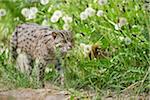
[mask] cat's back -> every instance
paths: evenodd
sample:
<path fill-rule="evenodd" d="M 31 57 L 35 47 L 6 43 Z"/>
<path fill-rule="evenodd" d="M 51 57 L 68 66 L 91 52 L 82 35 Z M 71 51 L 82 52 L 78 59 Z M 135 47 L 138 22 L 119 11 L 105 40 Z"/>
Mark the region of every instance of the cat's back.
<path fill-rule="evenodd" d="M 12 43 L 11 43 L 13 47 L 17 47 L 14 49 L 21 49 L 21 51 L 26 51 L 24 52 L 32 53 L 33 51 L 34 50 L 35 50 L 38 44 L 39 44 L 43 45 L 44 43 L 44 41 L 48 40 L 50 37 L 51 33 L 51 29 L 47 27 L 43 26 L 33 23 L 27 23 L 19 25 L 18 25 L 15 30 L 13 34 L 12 41 Z"/>

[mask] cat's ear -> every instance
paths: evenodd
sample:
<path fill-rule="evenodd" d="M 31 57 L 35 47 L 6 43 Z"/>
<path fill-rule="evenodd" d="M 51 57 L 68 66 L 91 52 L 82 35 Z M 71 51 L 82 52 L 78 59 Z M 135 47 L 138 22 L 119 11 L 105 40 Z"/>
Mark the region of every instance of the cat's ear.
<path fill-rule="evenodd" d="M 52 37 L 55 39 L 57 35 L 57 33 L 53 31 L 52 33 Z"/>

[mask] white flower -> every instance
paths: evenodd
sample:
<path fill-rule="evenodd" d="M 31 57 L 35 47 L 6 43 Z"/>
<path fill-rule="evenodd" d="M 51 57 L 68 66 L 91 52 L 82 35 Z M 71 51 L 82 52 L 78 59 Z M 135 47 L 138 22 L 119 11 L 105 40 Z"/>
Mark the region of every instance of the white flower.
<path fill-rule="evenodd" d="M 38 11 L 39 10 L 35 7 L 31 7 L 30 9 L 31 13 L 32 13 L 36 14 Z"/>
<path fill-rule="evenodd" d="M 58 22 L 59 18 L 60 17 L 54 16 L 52 16 L 50 20 L 52 20 L 50 21 L 54 23 Z"/>
<path fill-rule="evenodd" d="M 86 8 L 84 12 L 85 12 L 87 16 L 93 16 L 95 13 L 96 12 L 93 8 L 89 7 L 87 8 Z"/>
<path fill-rule="evenodd" d="M 62 12 L 60 10 L 56 10 L 53 14 L 50 20 L 52 21 L 50 22 L 56 23 L 60 18 L 61 16 L 62 18 Z"/>
<path fill-rule="evenodd" d="M 119 19 L 119 23 L 118 24 L 120 28 L 126 24 L 127 22 L 126 18 L 122 18 L 124 17 L 120 18 Z"/>
<path fill-rule="evenodd" d="M 85 52 L 90 52 L 91 50 L 91 45 L 86 45 L 84 48 Z"/>
<path fill-rule="evenodd" d="M 45 5 L 49 3 L 49 0 L 40 0 L 40 3 L 43 5 Z"/>
<path fill-rule="evenodd" d="M 107 0 L 98 0 L 98 4 L 100 5 L 104 5 L 107 4 Z"/>
<path fill-rule="evenodd" d="M 34 19 L 36 18 L 36 15 L 34 14 L 30 14 L 27 18 L 27 20 Z"/>
<path fill-rule="evenodd" d="M 124 40 L 126 45 L 132 44 L 130 43 L 132 42 L 131 39 L 128 37 L 126 37 Z"/>
<path fill-rule="evenodd" d="M 88 18 L 88 16 L 85 12 L 81 12 L 80 15 L 81 20 L 84 20 Z"/>
<path fill-rule="evenodd" d="M 38 11 L 39 10 L 35 7 L 31 7 L 30 9 L 28 8 L 24 8 L 21 10 L 21 14 L 25 17 L 26 17 L 27 20 L 34 19 L 36 18 L 36 14 Z"/>
<path fill-rule="evenodd" d="M 72 21 L 72 17 L 66 16 L 65 16 L 62 18 L 65 23 L 71 23 Z"/>
<path fill-rule="evenodd" d="M 65 30 L 69 30 L 70 26 L 69 28 L 69 24 L 65 23 L 63 26 L 64 31 Z"/>
<path fill-rule="evenodd" d="M 119 18 L 119 22 L 116 24 L 115 25 L 115 30 L 120 30 L 122 26 L 125 26 L 123 25 L 127 24 L 127 20 L 124 18 Z"/>
<path fill-rule="evenodd" d="M 84 57 L 88 57 L 88 55 L 92 48 L 92 46 L 88 44 L 80 43 L 80 46 L 83 51 Z"/>
<path fill-rule="evenodd" d="M 28 8 L 24 8 L 21 10 L 21 14 L 26 17 L 28 17 L 30 14 L 30 10 Z"/>
<path fill-rule="evenodd" d="M 7 15 L 6 14 L 6 10 L 4 9 L 0 9 L 0 17 L 3 16 Z"/>
<path fill-rule="evenodd" d="M 53 16 L 57 16 L 58 18 L 62 17 L 62 12 L 60 10 L 56 10 L 53 15 Z"/>
<path fill-rule="evenodd" d="M 103 16 L 104 13 L 103 10 L 98 10 L 96 15 L 99 16 Z"/>
<path fill-rule="evenodd" d="M 85 45 L 84 48 L 84 56 L 87 57 L 92 48 L 91 45 Z"/>
<path fill-rule="evenodd" d="M 96 11 L 92 8 L 90 7 L 89 7 L 84 10 L 86 11 L 81 12 L 80 15 L 81 20 L 84 20 L 88 18 L 89 17 L 94 15 Z"/>

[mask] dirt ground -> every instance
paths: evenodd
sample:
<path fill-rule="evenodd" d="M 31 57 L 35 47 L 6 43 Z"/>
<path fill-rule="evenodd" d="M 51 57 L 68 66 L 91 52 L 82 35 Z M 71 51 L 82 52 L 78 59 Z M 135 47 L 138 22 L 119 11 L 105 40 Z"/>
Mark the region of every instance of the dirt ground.
<path fill-rule="evenodd" d="M 59 88 L 52 85 L 49 85 L 44 88 L 40 89 L 23 88 L 14 89 L 12 90 L 4 89 L 0 89 L 0 100 L 100 100 L 100 99 L 96 99 L 93 94 L 93 97 L 89 96 L 91 97 L 86 96 L 84 97 L 77 97 L 73 98 L 71 97 L 71 93 L 67 92 L 69 91 L 64 91 Z M 103 96 L 101 99 L 102 100 L 150 100 L 150 95 L 146 94 L 138 95 L 139 96 L 135 95 L 124 94 L 116 95 L 112 93 L 111 95 L 106 94 L 106 96 Z"/>
<path fill-rule="evenodd" d="M 25 88 L 20 88 L 12 90 L 4 90 L 0 89 L 0 100 L 70 100 L 69 92 L 60 90 L 59 88 L 52 86 L 48 86 L 50 87 L 46 87 L 41 89 L 35 89 L 27 88 L 23 89 Z"/>
<path fill-rule="evenodd" d="M 62 91 L 54 89 L 33 89 L 27 88 L 29 89 L 22 89 L 12 90 L 0 92 L 0 100 L 90 100 L 92 99 L 90 98 L 77 98 L 79 97 L 72 99 L 71 99 L 70 95 L 66 91 Z M 100 98 L 103 100 L 150 100 L 150 96 L 143 96 L 145 95 L 135 96 L 122 95 L 118 96 L 110 96 Z M 94 97 L 92 100 L 97 100 L 99 99 L 94 99 Z"/>
<path fill-rule="evenodd" d="M 16 89 L 18 90 L 14 90 L 2 92 L 0 94 L 0 100 L 67 100 L 67 99 L 69 100 L 69 97 L 66 93 L 65 95 L 65 91 L 60 91 L 49 89 L 35 89 L 37 90 L 33 89 Z"/>

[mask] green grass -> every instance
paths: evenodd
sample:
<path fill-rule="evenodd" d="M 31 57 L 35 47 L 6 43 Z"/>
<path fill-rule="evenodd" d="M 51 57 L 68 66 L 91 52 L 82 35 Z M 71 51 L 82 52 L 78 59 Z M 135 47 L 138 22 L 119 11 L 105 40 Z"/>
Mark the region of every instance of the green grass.
<path fill-rule="evenodd" d="M 69 52 L 69 56 L 65 59 L 66 63 L 65 68 L 65 88 L 69 90 L 69 89 L 73 89 L 79 91 L 83 89 L 93 91 L 97 93 L 103 93 L 102 91 L 108 90 L 121 92 L 128 89 L 134 91 L 134 93 L 149 92 L 150 85 L 149 84 L 149 71 L 150 60 L 149 47 L 150 43 L 149 39 L 150 29 L 150 14 L 148 10 L 144 8 L 145 2 L 141 0 L 135 1 L 137 0 L 124 0 L 124 2 L 121 0 L 109 0 L 108 4 L 101 6 L 96 2 L 92 0 L 67 0 L 66 4 L 63 2 L 66 0 L 50 0 L 49 4 L 44 6 L 37 2 L 33 3 L 30 3 L 26 1 L 18 0 L 15 3 L 11 0 L 0 1 L 0 7 L 6 9 L 7 15 L 0 18 L 0 40 L 2 45 L 0 49 L 4 49 L 5 50 L 0 52 L 0 78 L 2 83 L 13 84 L 14 87 L 31 87 L 35 88 L 37 86 L 35 84 L 30 82 L 26 75 L 22 74 L 14 68 L 15 64 L 11 62 L 9 50 L 9 40 L 12 33 L 16 25 L 21 23 L 28 22 L 35 22 L 41 24 L 44 19 L 48 19 L 48 26 L 58 29 L 62 29 L 64 23 L 62 19 L 55 23 L 51 23 L 50 19 L 52 15 L 55 10 L 63 10 L 65 15 L 67 14 L 73 18 L 73 22 L 69 24 L 71 29 L 74 33 L 75 38 L 75 48 Z M 109 52 L 113 53 L 111 57 L 94 60 L 89 60 L 88 58 L 84 58 L 79 46 L 81 42 L 82 43 L 93 44 L 97 42 L 100 44 L 103 49 L 109 50 Z M 101 9 L 104 11 L 104 16 L 100 17 L 94 15 L 85 20 L 80 20 L 80 13 L 85 10 L 89 6 L 97 11 Z M 25 7 L 31 7 L 36 6 L 39 11 L 36 18 L 31 20 L 25 20 L 25 17 L 21 15 L 21 9 Z M 121 28 L 121 30 L 115 30 L 114 26 L 113 24 L 118 22 L 118 18 L 125 17 L 128 23 Z M 45 80 L 50 81 L 54 84 L 58 74 L 54 71 L 46 74 Z M 127 44 L 119 39 L 119 37 L 127 37 L 131 39 L 131 43 Z M 84 38 L 79 35 L 81 32 L 85 34 Z M 47 11 L 51 5 L 52 8 L 50 12 Z M 112 50 L 115 49 L 115 52 Z M 132 88 L 129 87 L 132 86 Z"/>

